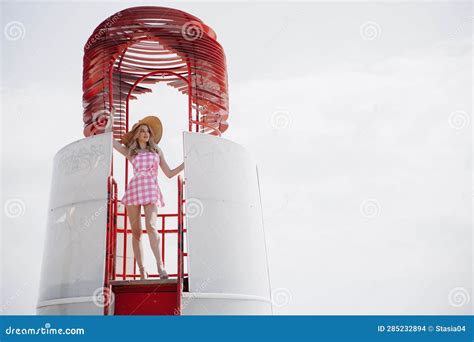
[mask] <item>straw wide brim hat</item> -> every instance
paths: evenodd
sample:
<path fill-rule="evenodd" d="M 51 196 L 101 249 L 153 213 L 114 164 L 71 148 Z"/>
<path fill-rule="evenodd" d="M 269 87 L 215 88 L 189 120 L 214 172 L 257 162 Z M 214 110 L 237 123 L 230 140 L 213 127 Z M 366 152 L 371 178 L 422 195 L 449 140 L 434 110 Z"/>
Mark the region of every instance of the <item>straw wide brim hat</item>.
<path fill-rule="evenodd" d="M 145 124 L 151 129 L 155 144 L 158 144 L 161 139 L 163 131 L 163 127 L 161 121 L 158 117 L 154 116 L 147 116 L 140 120 L 132 126 L 132 129 L 121 137 L 121 144 L 127 145 L 133 137 L 135 135 L 136 131 L 140 125 Z"/>

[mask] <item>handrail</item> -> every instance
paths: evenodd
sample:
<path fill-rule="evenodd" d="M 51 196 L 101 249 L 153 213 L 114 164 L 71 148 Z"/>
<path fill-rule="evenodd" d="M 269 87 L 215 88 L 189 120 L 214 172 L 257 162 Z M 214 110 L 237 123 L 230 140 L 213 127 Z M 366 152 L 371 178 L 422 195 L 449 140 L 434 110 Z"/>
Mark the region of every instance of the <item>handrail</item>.
<path fill-rule="evenodd" d="M 183 288 L 183 261 L 184 255 L 183 240 L 183 182 L 180 174 L 177 181 L 178 185 L 178 230 L 177 245 L 178 243 L 177 252 L 177 305 L 177 309 L 175 312 L 176 315 L 181 315 L 181 310 L 182 302 L 181 300 Z"/>
<path fill-rule="evenodd" d="M 114 178 L 113 181 L 114 188 L 113 213 L 113 227 L 112 234 L 113 240 L 112 238 L 113 243 L 112 248 L 113 252 L 112 263 L 112 279 L 116 279 L 116 256 L 117 246 L 116 248 L 117 242 L 117 223 L 118 201 L 118 187 L 117 183 Z"/>
<path fill-rule="evenodd" d="M 168 234 L 178 234 L 178 229 L 165 229 L 166 223 L 165 224 L 167 218 L 176 217 L 179 221 L 179 213 L 175 213 L 173 214 L 158 214 L 158 217 L 161 218 L 161 229 L 157 229 L 157 231 L 162 237 L 162 243 Z M 131 273 L 125 272 L 126 268 L 122 265 L 121 272 L 115 274 L 114 281 L 117 277 L 124 280 L 128 278 L 138 278 L 140 275 L 136 273 L 135 269 Z M 116 228 L 116 234 L 123 234 L 125 237 L 132 233 L 131 228 Z M 167 273 L 171 277 L 178 277 L 178 272 L 174 273 Z M 124 212 L 119 212 L 115 213 L 116 217 L 124 216 Z M 149 277 L 151 278 L 158 277 L 158 275 L 150 274 Z M 162 247 L 162 256 L 164 262 L 164 250 Z M 188 232 L 183 226 L 183 234 Z M 147 233 L 146 229 L 142 228 L 142 233 Z M 183 272 L 183 278 L 189 274 Z M 188 253 L 183 253 L 183 256 L 186 257 Z M 142 218 L 145 214 L 141 214 Z M 136 264 L 135 260 L 134 267 Z M 126 248 L 125 252 L 128 250 Z"/>
<path fill-rule="evenodd" d="M 111 302 L 111 290 L 110 281 L 115 278 L 116 244 L 116 233 L 117 229 L 116 225 L 117 199 L 117 184 L 112 175 L 109 175 L 107 183 L 107 189 L 108 197 L 107 206 L 108 210 L 107 213 L 106 240 L 105 270 L 104 283 L 102 293 L 104 304 L 104 315 L 108 315 Z"/>
<path fill-rule="evenodd" d="M 104 316 L 109 314 L 112 297 L 111 281 L 121 276 L 123 278 L 131 277 L 136 278 L 137 274 L 126 274 L 125 270 L 120 274 L 116 274 L 117 244 L 117 234 L 121 232 L 125 236 L 131 233 L 131 229 L 121 228 L 117 228 L 117 217 L 126 214 L 118 212 L 118 205 L 119 201 L 117 187 L 117 183 L 111 174 L 108 178 L 107 186 L 108 196 L 107 224 L 106 229 L 105 275 L 103 288 Z M 184 201 L 184 182 L 180 174 L 177 179 L 178 187 L 178 214 L 162 214 L 163 222 L 166 217 L 177 217 L 177 221 L 178 225 L 177 229 L 173 229 L 165 230 L 164 224 L 160 232 L 164 235 L 167 233 L 177 233 L 177 273 L 168 275 L 177 277 L 177 308 L 174 313 L 179 316 L 181 313 L 183 285 L 184 279 L 188 274 L 184 272 L 184 257 L 189 256 L 184 251 L 184 234 L 187 230 L 184 227 L 184 217 L 185 215 L 183 207 Z"/>

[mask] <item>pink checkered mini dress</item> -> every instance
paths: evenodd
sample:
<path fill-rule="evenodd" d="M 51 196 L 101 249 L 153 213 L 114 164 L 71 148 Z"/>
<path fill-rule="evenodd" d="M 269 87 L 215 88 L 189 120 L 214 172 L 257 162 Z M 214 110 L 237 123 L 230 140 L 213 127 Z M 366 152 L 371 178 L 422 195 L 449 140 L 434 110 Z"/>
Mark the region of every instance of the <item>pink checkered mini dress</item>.
<path fill-rule="evenodd" d="M 159 161 L 159 154 L 151 151 L 147 151 L 143 152 L 140 152 L 133 157 L 132 162 L 134 171 L 134 175 L 130 181 L 121 201 L 125 205 L 143 205 L 152 203 L 156 203 L 158 207 L 164 207 L 165 205 L 162 193 L 157 180 Z"/>

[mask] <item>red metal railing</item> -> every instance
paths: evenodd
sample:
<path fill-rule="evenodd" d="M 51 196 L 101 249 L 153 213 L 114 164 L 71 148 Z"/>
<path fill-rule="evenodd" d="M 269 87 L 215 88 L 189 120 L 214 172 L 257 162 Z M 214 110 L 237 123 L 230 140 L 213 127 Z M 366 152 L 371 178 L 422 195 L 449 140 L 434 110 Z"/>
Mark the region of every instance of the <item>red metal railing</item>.
<path fill-rule="evenodd" d="M 108 315 L 110 309 L 111 295 L 111 281 L 120 277 L 123 279 L 141 277 L 136 272 L 136 260 L 134 257 L 134 268 L 133 273 L 127 273 L 127 266 L 126 262 L 127 252 L 127 245 L 126 243 L 128 234 L 132 234 L 132 230 L 124 228 L 117 228 L 117 219 L 120 215 L 124 217 L 124 225 L 127 225 L 126 212 L 118 212 L 118 197 L 117 184 L 112 175 L 108 178 L 108 214 L 106 240 L 106 259 L 104 286 L 103 294 L 104 296 L 104 315 Z M 166 234 L 177 234 L 177 272 L 168 274 L 171 277 L 177 277 L 177 282 L 178 310 L 176 311 L 179 316 L 181 310 L 181 296 L 183 289 L 183 283 L 184 279 L 188 274 L 184 272 L 184 257 L 188 255 L 184 251 L 184 235 L 187 231 L 184 227 L 184 214 L 183 210 L 184 196 L 184 182 L 181 176 L 178 176 L 178 212 L 175 214 L 157 214 L 161 217 L 162 229 L 156 230 L 162 235 L 162 260 L 165 265 L 165 240 Z M 122 273 L 116 273 L 117 266 L 116 264 L 117 250 L 117 238 L 118 234 L 124 234 Z M 165 220 L 171 217 L 177 217 L 177 229 L 166 229 Z M 159 277 L 159 274 L 150 274 L 149 277 Z M 146 229 L 141 231 L 146 234 Z M 140 217 L 144 217 L 143 213 Z"/>
<path fill-rule="evenodd" d="M 181 176 L 178 176 L 178 237 L 177 264 L 177 274 L 178 281 L 177 288 L 177 309 L 175 313 L 177 315 L 181 315 L 181 300 L 183 287 L 184 271 L 183 263 L 184 259 L 184 231 L 183 224 L 184 220 L 183 205 L 184 201 L 183 196 L 183 183 Z"/>
<path fill-rule="evenodd" d="M 116 225 L 117 221 L 116 217 L 117 207 L 117 184 L 113 177 L 114 176 L 109 176 L 107 185 L 108 193 L 107 219 L 106 236 L 105 274 L 103 290 L 104 310 L 104 315 L 108 315 L 111 301 L 111 289 L 110 280 L 115 279 L 116 245 L 116 235 L 117 229 Z"/>

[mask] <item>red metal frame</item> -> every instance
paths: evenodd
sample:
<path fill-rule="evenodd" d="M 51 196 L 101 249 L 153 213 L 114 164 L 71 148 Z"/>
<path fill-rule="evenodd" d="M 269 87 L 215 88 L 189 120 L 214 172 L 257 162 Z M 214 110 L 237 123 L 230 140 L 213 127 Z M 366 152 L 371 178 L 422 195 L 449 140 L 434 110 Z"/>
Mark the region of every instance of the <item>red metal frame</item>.
<path fill-rule="evenodd" d="M 120 138 L 128 129 L 128 115 L 124 112 L 122 95 L 129 92 L 136 81 L 152 71 L 167 70 L 174 73 L 159 77 L 153 76 L 146 82 L 151 84 L 162 81 L 190 97 L 190 103 L 194 104 L 195 118 L 189 115 L 189 132 L 195 125 L 195 131 L 217 135 L 225 131 L 228 127 L 227 119 L 229 114 L 228 95 L 228 84 L 225 55 L 222 47 L 217 41 L 215 32 L 198 18 L 188 13 L 176 9 L 151 6 L 142 6 L 124 9 L 112 15 L 101 23 L 94 31 L 84 47 L 83 88 L 83 110 L 84 135 L 88 136 L 105 132 L 112 106 L 116 108 L 113 123 L 114 138 Z M 138 95 L 152 91 L 144 86 L 132 89 L 132 96 L 135 100 Z"/>
<path fill-rule="evenodd" d="M 229 113 L 227 76 L 225 56 L 223 49 L 217 41 L 215 32 L 199 19 L 183 11 L 163 7 L 141 6 L 126 9 L 116 13 L 105 20 L 95 29 L 84 48 L 83 89 L 83 110 L 84 136 L 105 133 L 114 106 L 115 110 L 112 122 L 113 139 L 118 139 L 129 130 L 129 101 L 152 90 L 142 85 L 164 82 L 188 96 L 188 130 L 220 136 L 228 127 L 227 119 Z M 128 274 L 126 266 L 127 248 L 127 236 L 132 233 L 128 226 L 126 207 L 123 213 L 118 212 L 117 184 L 113 177 L 113 158 L 108 183 L 108 211 L 104 295 L 106 302 L 103 314 L 108 315 L 111 290 L 111 280 L 139 277 L 134 262 L 133 273 Z M 178 175 L 178 214 L 157 214 L 161 219 L 161 227 L 158 231 L 162 236 L 162 258 L 165 263 L 165 234 L 177 234 L 177 273 L 169 276 L 178 278 L 178 308 L 175 314 L 181 314 L 181 297 L 184 279 L 187 275 L 184 271 L 184 257 L 188 256 L 184 249 L 184 215 L 183 211 L 184 195 L 184 181 Z M 123 255 L 122 272 L 117 274 L 116 269 L 117 234 L 123 234 Z M 177 229 L 166 229 L 166 221 L 167 217 L 177 217 L 178 223 Z M 117 229 L 117 216 L 124 216 L 124 228 Z M 125 184 L 128 184 L 128 163 L 125 159 Z M 150 277 L 159 277 L 153 273 Z"/>
<path fill-rule="evenodd" d="M 181 176 L 178 176 L 178 234 L 177 263 L 178 261 L 177 270 L 178 285 L 177 292 L 177 306 L 176 315 L 181 315 L 182 305 L 182 300 L 181 302 L 183 284 L 184 274 L 184 263 L 183 265 L 184 257 L 184 231 L 183 222 L 184 224 L 183 215 L 183 202 L 184 204 L 183 192 L 184 188 L 183 187 L 184 183 L 182 180 Z"/>
<path fill-rule="evenodd" d="M 134 271 L 134 273 L 126 273 L 126 263 L 123 263 L 122 268 L 122 272 L 115 275 L 116 277 L 120 277 L 124 280 L 128 278 L 137 278 L 141 276 Z M 163 225 L 163 229 L 158 229 L 157 232 L 162 234 L 162 241 L 164 241 L 163 237 L 167 234 L 178 234 L 180 229 L 165 229 Z M 125 234 L 125 236 L 132 233 L 132 229 L 123 229 L 117 228 L 116 231 L 117 234 Z M 166 217 L 178 217 L 179 222 L 179 213 L 176 214 L 158 214 L 157 216 L 162 218 L 162 223 Z M 170 273 L 169 276 L 173 277 L 177 277 L 179 273 Z M 164 263 L 164 255 L 165 255 L 162 244 L 162 260 Z M 159 274 L 150 274 L 149 276 L 153 278 L 154 277 L 159 277 Z M 126 213 L 117 213 L 116 216 L 124 216 Z M 183 229 L 183 233 L 186 233 L 188 231 L 185 229 Z M 128 249 L 124 246 L 124 252 Z M 143 233 L 146 233 L 146 230 L 142 230 Z M 124 253 L 124 258 L 126 258 L 126 253 Z M 184 275 L 185 276 L 189 275 L 186 272 Z M 144 217 L 144 214 L 141 214 L 141 217 Z"/>
<path fill-rule="evenodd" d="M 115 279 L 116 245 L 116 236 L 117 230 L 116 223 L 117 201 L 117 184 L 113 177 L 114 176 L 109 176 L 107 185 L 108 191 L 108 203 L 106 235 L 105 275 L 103 290 L 104 300 L 104 315 L 108 315 L 111 299 L 111 291 L 110 280 Z"/>

